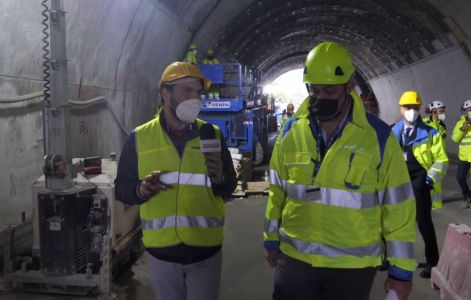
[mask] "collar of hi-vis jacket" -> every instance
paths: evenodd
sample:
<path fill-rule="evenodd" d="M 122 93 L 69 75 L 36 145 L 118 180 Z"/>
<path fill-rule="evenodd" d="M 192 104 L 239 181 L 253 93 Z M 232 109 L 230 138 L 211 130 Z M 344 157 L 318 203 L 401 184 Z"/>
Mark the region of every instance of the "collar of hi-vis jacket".
<path fill-rule="evenodd" d="M 350 122 L 364 129 L 368 124 L 366 117 L 366 112 L 363 104 L 360 98 L 356 93 L 352 91 L 350 95 L 353 100 L 353 112 L 351 118 L 348 118 Z M 308 117 L 310 113 L 310 97 L 308 96 L 303 102 L 297 111 L 295 112 L 294 117 L 297 118 Z"/>
<path fill-rule="evenodd" d="M 429 135 L 433 136 L 437 131 L 437 130 L 425 124 L 419 116 L 415 125 L 416 129 L 416 133 L 414 139 L 413 145 L 417 145 L 427 141 L 429 139 Z M 392 129 L 399 141 L 401 141 L 402 137 L 402 133 L 404 129 L 405 123 L 404 125 L 404 120 L 400 120 Z"/>

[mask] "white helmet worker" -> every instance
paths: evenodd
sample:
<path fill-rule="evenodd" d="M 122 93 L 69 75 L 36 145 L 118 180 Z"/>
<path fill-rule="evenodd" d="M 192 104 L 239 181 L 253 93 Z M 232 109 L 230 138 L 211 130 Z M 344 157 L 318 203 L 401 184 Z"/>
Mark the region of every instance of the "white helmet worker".
<path fill-rule="evenodd" d="M 445 106 L 443 102 L 436 100 L 437 101 L 433 101 L 429 104 L 429 108 L 431 112 L 434 109 L 445 108 Z"/>
<path fill-rule="evenodd" d="M 464 110 L 471 107 L 471 99 L 467 99 L 469 100 L 466 100 L 463 104 L 461 109 Z"/>

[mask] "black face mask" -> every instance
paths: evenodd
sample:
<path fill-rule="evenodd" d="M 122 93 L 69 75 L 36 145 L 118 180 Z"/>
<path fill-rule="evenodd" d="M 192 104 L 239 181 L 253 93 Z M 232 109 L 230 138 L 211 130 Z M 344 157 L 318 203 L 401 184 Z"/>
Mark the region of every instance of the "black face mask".
<path fill-rule="evenodd" d="M 313 98 L 311 95 L 311 109 L 313 113 L 318 120 L 322 122 L 331 120 L 340 115 L 341 111 L 339 107 L 339 102 L 345 93 L 345 88 L 343 92 L 337 99 L 323 98 Z"/>

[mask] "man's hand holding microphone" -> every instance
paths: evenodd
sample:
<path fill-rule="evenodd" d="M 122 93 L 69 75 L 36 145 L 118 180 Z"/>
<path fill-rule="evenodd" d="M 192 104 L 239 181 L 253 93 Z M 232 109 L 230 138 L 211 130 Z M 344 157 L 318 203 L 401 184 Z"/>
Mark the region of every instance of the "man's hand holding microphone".
<path fill-rule="evenodd" d="M 208 173 L 212 184 L 222 184 L 224 181 L 223 165 L 222 161 L 221 148 L 221 143 L 220 139 L 216 137 L 215 131 L 213 126 L 208 123 L 204 123 L 200 128 L 200 150 L 205 156 Z"/>

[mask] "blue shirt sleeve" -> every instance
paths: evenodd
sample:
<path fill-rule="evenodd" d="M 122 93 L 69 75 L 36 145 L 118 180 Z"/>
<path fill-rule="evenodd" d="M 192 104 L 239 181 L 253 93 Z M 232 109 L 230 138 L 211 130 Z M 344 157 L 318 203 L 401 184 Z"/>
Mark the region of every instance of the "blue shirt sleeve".
<path fill-rule="evenodd" d="M 404 281 L 411 281 L 413 277 L 413 272 L 405 270 L 402 269 L 395 266 L 390 266 L 389 269 L 389 273 L 388 271 L 389 276 L 397 280 Z"/>
<path fill-rule="evenodd" d="M 280 242 L 276 241 L 265 241 L 264 244 L 265 249 L 269 251 L 274 250 L 279 250 L 280 244 Z"/>
<path fill-rule="evenodd" d="M 114 182 L 115 184 L 115 193 L 116 199 L 126 204 L 133 205 L 137 205 L 146 201 L 137 197 L 137 188 L 140 183 L 138 175 L 137 156 L 135 141 L 135 132 L 132 131 L 125 143 L 122 149 L 121 155 L 118 162 L 117 176 Z"/>
<path fill-rule="evenodd" d="M 231 155 L 228 149 L 224 138 L 221 133 L 221 147 L 222 151 L 221 156 L 223 165 L 224 181 L 218 185 L 212 183 L 212 190 L 215 195 L 221 197 L 225 198 L 230 197 L 233 192 L 237 186 L 237 178 L 236 173 L 234 169 Z"/>

